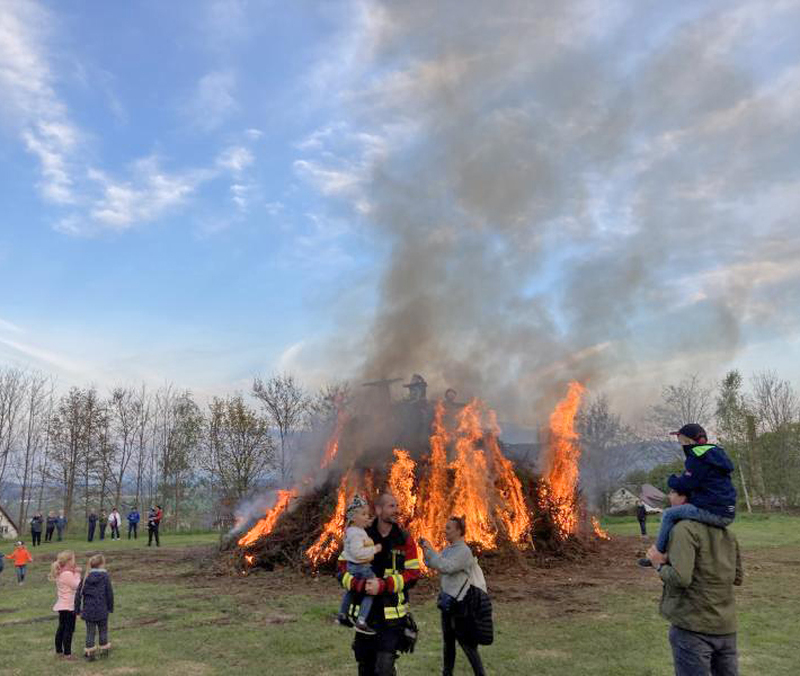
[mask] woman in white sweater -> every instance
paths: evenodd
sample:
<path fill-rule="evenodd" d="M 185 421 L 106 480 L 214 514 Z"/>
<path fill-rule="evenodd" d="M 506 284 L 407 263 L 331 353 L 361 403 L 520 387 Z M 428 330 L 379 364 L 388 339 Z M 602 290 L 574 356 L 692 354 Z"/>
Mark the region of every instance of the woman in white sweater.
<path fill-rule="evenodd" d="M 466 630 L 465 619 L 459 612 L 459 602 L 463 600 L 472 584 L 486 592 L 486 585 L 482 572 L 464 539 L 465 531 L 465 522 L 463 517 L 452 516 L 447 522 L 445 528 L 445 537 L 449 544 L 441 552 L 437 552 L 426 539 L 420 539 L 426 565 L 440 572 L 441 589 L 438 605 L 441 611 L 441 618 L 443 638 L 443 667 L 442 676 L 452 676 L 456 655 L 455 644 L 457 640 L 466 656 L 476 676 L 486 676 L 477 645 Z"/>

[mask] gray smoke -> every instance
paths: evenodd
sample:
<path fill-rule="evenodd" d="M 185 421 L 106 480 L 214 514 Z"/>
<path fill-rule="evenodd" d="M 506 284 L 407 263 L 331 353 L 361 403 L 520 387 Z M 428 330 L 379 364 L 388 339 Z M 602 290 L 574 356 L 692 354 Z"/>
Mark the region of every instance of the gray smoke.
<path fill-rule="evenodd" d="M 779 331 L 796 332 L 800 286 L 800 238 L 796 224 L 800 170 L 800 68 L 796 51 L 759 57 L 767 43 L 798 44 L 800 9 L 796 3 L 655 3 L 405 0 L 366 4 L 356 68 L 342 99 L 350 127 L 383 141 L 383 152 L 370 155 L 368 175 L 356 197 L 376 243 L 390 246 L 371 327 L 353 341 L 353 322 L 346 323 L 343 341 L 355 347 L 364 379 L 424 373 L 435 392 L 453 384 L 463 397 L 479 394 L 508 418 L 524 421 L 542 417 L 572 378 L 611 391 L 616 402 L 634 407 L 666 378 L 693 370 L 710 376 L 732 360 L 743 345 Z"/>

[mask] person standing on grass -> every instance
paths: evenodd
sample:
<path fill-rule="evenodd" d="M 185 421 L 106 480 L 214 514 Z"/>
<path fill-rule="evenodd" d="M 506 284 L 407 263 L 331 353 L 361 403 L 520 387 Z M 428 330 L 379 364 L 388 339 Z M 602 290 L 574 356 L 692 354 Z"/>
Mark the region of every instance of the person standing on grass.
<path fill-rule="evenodd" d="M 150 508 L 148 515 L 148 545 L 150 547 L 154 538 L 157 546 L 160 547 L 159 529 L 161 520 L 163 516 L 163 512 L 159 504 Z"/>
<path fill-rule="evenodd" d="M 41 537 L 43 525 L 43 519 L 41 513 L 37 512 L 30 521 L 31 526 L 32 546 L 34 547 L 38 545 L 41 546 Z"/>
<path fill-rule="evenodd" d="M 471 637 L 467 625 L 467 618 L 460 612 L 459 605 L 467 595 L 470 586 L 474 585 L 486 592 L 486 583 L 482 572 L 475 558 L 465 540 L 465 518 L 453 516 L 446 522 L 445 535 L 448 545 L 439 554 L 425 538 L 420 540 L 425 562 L 429 567 L 439 571 L 441 588 L 437 604 L 441 612 L 441 623 L 443 639 L 443 665 L 442 676 L 453 676 L 456 654 L 456 640 L 470 663 L 474 676 L 486 676 L 477 644 Z"/>
<path fill-rule="evenodd" d="M 136 539 L 138 538 L 137 530 L 138 532 L 138 524 L 140 520 L 140 515 L 136 506 L 134 506 L 131 510 L 127 516 L 128 524 L 128 539 L 131 539 L 131 534 L 133 534 L 133 538 Z"/>
<path fill-rule="evenodd" d="M 740 551 L 736 536 L 728 529 L 716 527 L 692 520 L 684 520 L 677 523 L 671 530 L 666 555 L 653 548 L 648 551 L 648 558 L 664 583 L 659 612 L 670 622 L 669 636 L 676 676 L 738 676 L 734 587 L 742 584 L 743 574 Z M 672 490 L 669 495 L 671 504 L 677 506 L 686 503 L 686 496 Z"/>
<path fill-rule="evenodd" d="M 108 525 L 108 519 L 104 511 L 101 510 L 98 521 L 100 535 L 99 533 L 99 540 L 105 540 L 105 535 L 106 529 Z"/>
<path fill-rule="evenodd" d="M 119 528 L 121 523 L 121 518 L 120 514 L 115 506 L 112 511 L 109 515 L 108 519 L 108 523 L 111 530 L 111 536 L 112 540 L 114 539 L 119 540 L 120 538 Z"/>
<path fill-rule="evenodd" d="M 72 640 L 76 623 L 75 602 L 76 591 L 81 581 L 80 569 L 76 565 L 75 554 L 71 551 L 60 552 L 52 565 L 48 579 L 56 583 L 57 600 L 52 610 L 58 613 L 59 619 L 58 627 L 55 636 L 55 644 L 56 656 L 68 659 L 73 659 L 71 652 Z"/>
<path fill-rule="evenodd" d="M 647 511 L 644 503 L 641 499 L 637 505 L 636 514 L 637 520 L 640 526 L 641 536 L 647 536 Z"/>
<path fill-rule="evenodd" d="M 18 540 L 12 554 L 5 556 L 14 561 L 18 584 L 20 585 L 24 584 L 27 564 L 33 561 L 32 556 L 25 546 L 23 541 L 19 541 Z"/>
<path fill-rule="evenodd" d="M 63 534 L 67 524 L 67 520 L 62 509 L 59 514 L 56 520 L 57 540 L 60 542 L 63 538 Z"/>
<path fill-rule="evenodd" d="M 86 647 L 84 656 L 89 661 L 94 661 L 98 648 L 95 647 L 95 634 L 98 633 L 99 657 L 108 657 L 110 646 L 108 638 L 108 615 L 114 611 L 114 596 L 110 578 L 105 568 L 105 558 L 98 553 L 89 559 L 86 576 L 80 584 L 75 597 L 75 611 L 86 623 Z"/>
<path fill-rule="evenodd" d="M 57 518 L 54 511 L 50 511 L 46 521 L 45 542 L 51 542 L 56 525 Z"/>
<path fill-rule="evenodd" d="M 408 591 L 421 576 L 416 544 L 409 534 L 400 529 L 396 521 L 399 509 L 396 498 L 390 494 L 385 493 L 378 496 L 374 506 L 376 517 L 373 523 L 364 530 L 374 543 L 381 545 L 381 551 L 374 556 L 371 566 L 376 577 L 369 579 L 359 579 L 347 572 L 346 560 L 340 555 L 337 565 L 338 569 L 337 578 L 345 589 L 357 595 L 366 594 L 375 597 L 367 623 L 376 630 L 375 636 L 356 632 L 352 647 L 358 667 L 358 676 L 394 676 L 396 659 L 399 651 L 409 650 L 407 631 L 411 626 L 409 614 Z M 355 621 L 357 606 L 354 602 L 347 614 Z"/>
<path fill-rule="evenodd" d="M 93 541 L 98 518 L 96 514 L 92 511 L 87 517 L 88 527 L 88 543 Z"/>

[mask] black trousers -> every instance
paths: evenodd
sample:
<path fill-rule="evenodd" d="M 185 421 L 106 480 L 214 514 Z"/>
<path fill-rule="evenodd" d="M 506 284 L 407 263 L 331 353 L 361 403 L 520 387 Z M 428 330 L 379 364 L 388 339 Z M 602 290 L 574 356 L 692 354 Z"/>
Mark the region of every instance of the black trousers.
<path fill-rule="evenodd" d="M 59 617 L 59 622 L 55 637 L 55 649 L 57 654 L 70 655 L 73 636 L 76 623 L 76 612 L 67 610 L 58 611 Z"/>
<path fill-rule="evenodd" d="M 151 545 L 154 538 L 156 542 L 156 546 L 160 546 L 159 531 L 159 524 L 152 525 L 148 525 L 148 546 L 152 546 Z"/>
<path fill-rule="evenodd" d="M 117 524 L 111 526 L 111 535 L 112 539 L 114 538 L 118 539 L 120 538 L 119 527 Z"/>
<path fill-rule="evenodd" d="M 129 522 L 128 535 L 128 539 L 131 539 L 131 534 L 133 534 L 133 539 L 138 539 L 137 531 L 138 529 L 138 524 Z"/>
<path fill-rule="evenodd" d="M 443 640 L 443 676 L 452 676 L 456 657 L 456 640 L 470 663 L 474 676 L 486 676 L 477 645 L 466 638 L 466 632 L 463 625 L 464 620 L 447 613 L 441 612 L 441 621 Z"/>
<path fill-rule="evenodd" d="M 100 647 L 108 646 L 108 622 L 107 619 L 99 622 L 86 621 L 86 649 L 93 649 L 95 645 L 95 632 L 97 631 L 99 635 L 98 640 Z"/>
<path fill-rule="evenodd" d="M 32 541 L 32 546 L 42 545 L 41 544 L 41 531 L 31 531 Z"/>
<path fill-rule="evenodd" d="M 47 527 L 45 535 L 45 541 L 47 542 L 51 542 L 53 537 L 54 527 Z"/>
<path fill-rule="evenodd" d="M 641 533 L 641 535 L 647 535 L 646 528 L 646 520 L 639 520 L 639 524 Z"/>
<path fill-rule="evenodd" d="M 396 625 L 378 625 L 374 627 L 378 634 L 371 636 L 356 632 L 352 647 L 358 666 L 358 676 L 396 676 L 395 663 L 398 656 L 397 651 L 402 635 L 403 627 Z"/>
<path fill-rule="evenodd" d="M 88 542 L 92 542 L 94 538 L 95 530 L 95 524 L 90 523 L 88 531 Z"/>
<path fill-rule="evenodd" d="M 100 540 L 104 540 L 105 536 L 106 526 L 107 528 L 107 523 L 101 523 L 99 527 L 100 532 L 99 537 Z"/>

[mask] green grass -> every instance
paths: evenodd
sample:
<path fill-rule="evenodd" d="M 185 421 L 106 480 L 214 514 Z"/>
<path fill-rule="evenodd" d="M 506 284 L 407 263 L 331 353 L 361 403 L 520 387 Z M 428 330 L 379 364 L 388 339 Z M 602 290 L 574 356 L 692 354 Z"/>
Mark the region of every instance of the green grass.
<path fill-rule="evenodd" d="M 333 626 L 332 618 L 340 593 L 331 577 L 309 578 L 287 573 L 258 572 L 247 577 L 216 574 L 213 564 L 216 534 L 165 536 L 160 549 L 148 549 L 143 541 L 64 542 L 84 559 L 87 553 L 104 549 L 115 588 L 117 610 L 109 621 L 113 653 L 108 662 L 56 664 L 51 645 L 55 629 L 53 585 L 45 580 L 48 563 L 60 548 L 57 544 L 35 549 L 27 585 L 18 588 L 9 565 L 0 576 L 0 673 L 23 676 L 51 674 L 282 674 L 354 674 L 349 631 Z M 638 569 L 633 562 L 640 540 L 622 537 L 603 547 L 600 553 L 583 562 L 536 569 L 524 576 L 488 576 L 495 600 L 496 642 L 482 651 L 489 674 L 670 676 L 672 671 L 665 624 L 656 611 L 661 584 L 653 573 Z M 746 554 L 746 585 L 738 592 L 740 627 L 739 636 L 742 673 L 787 676 L 800 673 L 800 659 L 796 651 L 796 612 L 800 604 L 800 519 L 776 516 L 765 519 L 742 517 L 735 525 Z M 422 632 L 416 653 L 402 657 L 399 672 L 403 675 L 429 676 L 440 671 L 440 637 L 434 587 L 423 586 L 413 596 L 414 613 Z M 636 523 L 614 518 L 606 524 L 614 534 L 636 533 Z M 85 634 L 80 621 L 72 647 L 79 653 Z M 459 654 L 456 674 L 470 674 L 463 655 Z"/>

